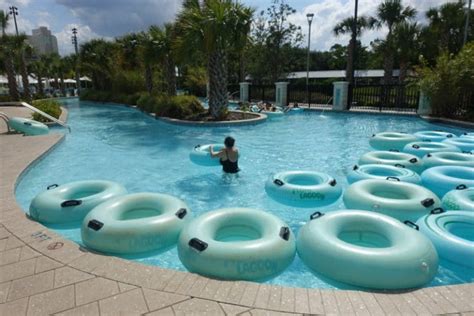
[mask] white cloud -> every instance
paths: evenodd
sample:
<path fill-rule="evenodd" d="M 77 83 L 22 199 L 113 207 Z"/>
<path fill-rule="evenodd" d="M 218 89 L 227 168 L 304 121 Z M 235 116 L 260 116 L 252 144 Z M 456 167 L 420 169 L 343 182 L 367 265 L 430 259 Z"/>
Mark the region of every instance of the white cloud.
<path fill-rule="evenodd" d="M 181 6 L 181 1 L 171 0 L 142 0 L 138 1 L 122 0 L 103 0 L 99 1 L 85 0 L 56 0 L 57 3 L 69 8 L 73 15 L 82 21 L 85 25 L 89 25 L 93 30 L 99 34 L 107 36 L 116 36 L 131 32 L 141 31 L 146 29 L 153 24 L 160 25 L 173 19 L 176 13 Z"/>
<path fill-rule="evenodd" d="M 74 53 L 74 46 L 71 39 L 72 35 L 72 28 L 77 27 L 78 31 L 77 37 L 79 48 L 82 42 L 83 43 L 95 38 L 103 38 L 107 40 L 111 40 L 111 37 L 103 37 L 92 31 L 90 27 L 86 25 L 73 24 L 69 24 L 64 26 L 63 30 L 59 32 L 54 34 L 57 37 L 59 53 L 64 56 L 69 54 Z"/>
<path fill-rule="evenodd" d="M 345 35 L 336 37 L 332 31 L 335 25 L 344 19 L 353 15 L 354 11 L 354 1 L 334 0 L 323 0 L 318 3 L 310 5 L 290 17 L 290 21 L 302 27 L 303 32 L 307 37 L 308 31 L 308 23 L 306 18 L 306 14 L 311 12 L 315 14 L 312 24 L 311 41 L 311 49 L 316 50 L 327 50 L 336 43 L 347 45 L 350 35 Z M 448 2 L 456 2 L 456 0 L 403 0 L 405 6 L 409 5 L 415 8 L 418 12 L 417 20 L 424 21 L 424 14 L 429 8 L 438 6 Z M 358 16 L 367 15 L 375 16 L 376 8 L 383 1 L 363 0 L 359 0 Z M 370 42 L 377 38 L 383 38 L 387 31 L 385 27 L 379 30 L 372 30 L 364 32 L 361 39 L 363 45 L 368 46 Z M 306 42 L 302 45 L 306 46 Z"/>

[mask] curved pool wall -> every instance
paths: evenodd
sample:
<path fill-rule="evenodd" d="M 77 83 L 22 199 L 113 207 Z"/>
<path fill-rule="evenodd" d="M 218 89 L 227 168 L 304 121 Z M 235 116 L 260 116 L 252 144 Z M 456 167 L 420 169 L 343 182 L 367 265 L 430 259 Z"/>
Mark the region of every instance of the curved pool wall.
<path fill-rule="evenodd" d="M 19 180 L 16 190 L 16 199 L 26 212 L 32 198 L 51 184 L 90 179 L 105 179 L 121 183 L 131 192 L 157 192 L 170 194 L 182 199 L 188 204 L 195 216 L 211 210 L 227 207 L 249 207 L 269 211 L 284 220 L 296 234 L 315 210 L 288 207 L 275 202 L 265 192 L 264 183 L 272 173 L 287 170 L 315 170 L 331 174 L 345 189 L 348 185 L 346 176 L 361 155 L 371 150 L 368 140 L 372 134 L 384 131 L 397 130 L 408 132 L 442 129 L 458 134 L 469 130 L 436 125 L 414 117 L 394 116 L 366 114 L 306 112 L 287 116 L 283 120 L 271 121 L 259 125 L 209 128 L 180 126 L 160 122 L 136 109 L 121 106 L 69 100 L 63 102 L 69 112 L 69 124 L 73 130 L 50 153 L 27 170 Z M 200 167 L 189 161 L 189 151 L 197 144 L 220 143 L 226 135 L 234 135 L 243 158 L 238 162 L 242 170 L 238 177 L 228 177 L 222 174 L 220 168 Z M 280 275 L 265 283 L 308 288 L 336 288 L 347 289 L 351 287 L 314 275 L 297 256 L 291 266 Z M 430 286 L 473 282 L 474 270 L 442 261 L 437 275 Z M 184 267 L 179 260 L 176 247 L 161 253 L 127 258 L 141 263 L 185 271 Z M 80 227 L 48 226 L 54 231 L 80 244 Z M 325 212 L 345 208 L 340 198 L 335 204 L 317 210 Z"/>

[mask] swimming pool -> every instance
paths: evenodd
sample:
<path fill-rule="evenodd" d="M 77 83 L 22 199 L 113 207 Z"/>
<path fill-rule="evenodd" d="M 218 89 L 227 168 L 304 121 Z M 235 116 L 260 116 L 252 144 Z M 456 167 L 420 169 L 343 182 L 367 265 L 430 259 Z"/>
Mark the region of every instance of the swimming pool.
<path fill-rule="evenodd" d="M 269 211 L 287 222 L 296 235 L 314 209 L 302 209 L 283 206 L 268 197 L 264 189 L 265 182 L 272 173 L 288 170 L 315 170 L 328 173 L 337 179 L 343 186 L 347 187 L 346 175 L 362 154 L 370 150 L 368 140 L 373 133 L 392 130 L 411 132 L 423 130 L 443 129 L 458 134 L 466 130 L 431 124 L 417 118 L 410 117 L 362 114 L 307 112 L 285 116 L 282 120 L 269 121 L 263 124 L 237 127 L 193 127 L 172 125 L 157 120 L 136 110 L 122 106 L 68 100 L 64 101 L 69 111 L 69 124 L 73 130 L 56 148 L 37 164 L 26 172 L 18 184 L 16 192 L 17 200 L 24 210 L 28 209 L 31 199 L 50 184 L 89 179 L 105 179 L 121 183 L 131 192 L 159 192 L 173 195 L 186 201 L 195 216 L 211 210 L 227 207 L 250 207 Z M 234 135 L 241 152 L 240 173 L 238 178 L 224 178 L 219 167 L 199 167 L 189 161 L 189 152 L 196 144 L 221 143 L 226 135 Z M 266 283 L 291 286 L 320 288 L 350 288 L 315 275 L 297 258 L 284 273 Z M 430 285 L 454 284 L 473 281 L 474 270 L 441 262 L 439 273 Z M 178 258 L 176 247 L 163 253 L 139 258 L 129 258 L 143 263 L 172 269 L 185 270 Z M 81 244 L 79 228 L 50 227 L 55 231 L 76 242 Z M 341 198 L 332 206 L 318 209 L 323 212 L 344 208 Z"/>

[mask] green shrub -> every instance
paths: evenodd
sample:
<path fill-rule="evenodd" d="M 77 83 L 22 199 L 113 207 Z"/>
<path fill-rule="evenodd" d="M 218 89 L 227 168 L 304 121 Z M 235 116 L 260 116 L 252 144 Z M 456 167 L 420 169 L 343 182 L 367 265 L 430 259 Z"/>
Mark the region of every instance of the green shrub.
<path fill-rule="evenodd" d="M 427 66 L 419 70 L 422 78 L 419 83 L 422 90 L 430 100 L 432 109 L 432 114 L 436 116 L 458 118 L 470 121 L 474 121 L 474 111 L 472 107 L 466 106 L 463 110 L 459 105 L 463 103 L 467 104 L 469 96 L 474 89 L 474 43 L 472 42 L 465 45 L 458 55 L 454 56 L 446 53 L 442 54 L 437 60 L 434 69 Z"/>
<path fill-rule="evenodd" d="M 61 110 L 59 102 L 55 100 L 35 100 L 37 101 L 33 101 L 32 105 L 38 109 L 58 119 L 61 114 L 62 110 Z M 44 122 L 49 122 L 49 120 L 41 115 L 37 113 L 33 113 L 32 118 L 37 121 Z"/>
<path fill-rule="evenodd" d="M 145 81 L 144 77 L 142 73 L 137 71 L 118 71 L 112 78 L 112 91 L 116 91 L 128 95 L 137 93 L 145 90 Z"/>

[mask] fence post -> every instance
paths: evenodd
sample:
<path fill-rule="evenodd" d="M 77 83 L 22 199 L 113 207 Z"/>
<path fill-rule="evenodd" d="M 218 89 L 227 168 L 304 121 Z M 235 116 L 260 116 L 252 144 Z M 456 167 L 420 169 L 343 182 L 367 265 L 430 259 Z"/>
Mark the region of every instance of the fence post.
<path fill-rule="evenodd" d="M 349 84 L 349 82 L 343 81 L 339 81 L 337 82 L 333 82 L 333 109 L 336 110 L 343 111 L 347 110 Z"/>
<path fill-rule="evenodd" d="M 250 83 L 248 82 L 241 82 L 239 83 L 240 89 L 240 101 L 243 102 L 249 102 L 250 98 L 249 97 L 249 89 Z"/>
<path fill-rule="evenodd" d="M 276 82 L 275 85 L 276 86 L 275 93 L 276 106 L 286 106 L 287 104 L 287 98 L 288 82 Z"/>
<path fill-rule="evenodd" d="M 432 114 L 432 110 L 429 98 L 425 95 L 423 91 L 420 91 L 419 98 L 419 102 L 417 112 L 420 115 L 430 115 Z"/>

